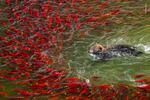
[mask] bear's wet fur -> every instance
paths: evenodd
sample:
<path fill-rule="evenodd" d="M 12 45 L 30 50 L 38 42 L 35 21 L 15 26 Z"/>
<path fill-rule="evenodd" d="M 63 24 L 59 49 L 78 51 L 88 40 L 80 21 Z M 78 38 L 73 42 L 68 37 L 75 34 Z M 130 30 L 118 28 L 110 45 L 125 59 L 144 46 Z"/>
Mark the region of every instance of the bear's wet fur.
<path fill-rule="evenodd" d="M 95 60 L 105 60 L 116 57 L 127 56 L 138 56 L 142 54 L 143 54 L 143 52 L 136 49 L 138 48 L 135 47 L 130 45 L 122 44 L 115 45 L 110 47 L 106 48 L 99 44 L 95 44 L 95 45 L 91 47 L 89 51 L 90 55 L 94 57 Z"/>

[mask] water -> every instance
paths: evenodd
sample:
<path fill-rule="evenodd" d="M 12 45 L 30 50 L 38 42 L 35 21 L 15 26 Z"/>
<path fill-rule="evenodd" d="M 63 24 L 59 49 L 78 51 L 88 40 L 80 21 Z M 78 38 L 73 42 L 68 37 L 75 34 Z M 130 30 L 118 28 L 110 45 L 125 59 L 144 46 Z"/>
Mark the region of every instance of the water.
<path fill-rule="evenodd" d="M 142 45 L 142 40 L 140 44 L 138 42 L 140 41 L 133 41 L 133 44 L 127 37 L 127 40 L 122 37 L 116 37 L 109 39 L 101 39 L 100 37 L 96 37 L 92 36 L 83 41 L 79 41 L 72 46 L 72 48 L 70 48 L 69 59 L 68 65 L 76 69 L 74 72 L 71 72 L 75 75 L 76 75 L 82 79 L 90 80 L 91 77 L 95 76 L 100 77 L 100 80 L 96 81 L 97 84 L 102 83 L 122 83 L 133 84 L 135 83 L 134 80 L 133 76 L 140 74 L 150 75 L 150 45 L 148 45 L 148 42 L 144 44 L 144 42 Z M 106 62 L 100 61 L 93 61 L 89 55 L 87 51 L 91 44 L 93 44 L 94 43 L 100 43 L 104 45 L 127 44 L 129 44 L 135 46 L 145 53 L 145 54 L 138 57 L 124 57 L 114 58 L 109 61 L 104 61 Z"/>
<path fill-rule="evenodd" d="M 132 29 L 125 33 L 122 31 L 118 30 L 118 33 L 113 34 L 112 32 L 110 37 L 99 36 L 97 35 L 90 35 L 89 37 L 79 41 L 76 41 L 70 48 L 66 49 L 66 54 L 68 59 L 68 63 L 69 67 L 77 69 L 74 71 L 70 72 L 70 75 L 77 76 L 84 80 L 91 83 L 100 84 L 107 84 L 107 83 L 111 84 L 126 83 L 124 84 L 136 85 L 134 76 L 136 75 L 143 74 L 146 76 L 150 76 L 150 28 L 148 24 L 137 29 L 132 30 Z M 103 45 L 109 46 L 117 44 L 127 44 L 132 45 L 136 47 L 140 50 L 144 52 L 144 54 L 138 57 L 122 57 L 114 58 L 109 61 L 93 61 L 92 59 L 87 52 L 90 46 L 95 43 L 99 43 Z M 95 81 L 92 80 L 92 77 L 100 77 Z"/>

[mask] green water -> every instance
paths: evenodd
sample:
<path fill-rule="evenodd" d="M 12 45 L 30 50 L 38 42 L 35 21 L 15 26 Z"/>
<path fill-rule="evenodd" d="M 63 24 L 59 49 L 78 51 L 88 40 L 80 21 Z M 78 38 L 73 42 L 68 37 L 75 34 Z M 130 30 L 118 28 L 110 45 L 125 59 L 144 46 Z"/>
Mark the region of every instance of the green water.
<path fill-rule="evenodd" d="M 70 48 L 66 48 L 65 53 L 65 55 L 67 55 L 68 62 L 68 66 L 72 68 L 75 68 L 75 70 L 70 72 L 70 75 L 77 76 L 86 81 L 92 83 L 100 84 L 104 84 L 111 83 L 109 84 L 122 83 L 135 85 L 135 80 L 134 76 L 136 75 L 143 74 L 146 76 L 150 76 L 150 18 L 150 14 L 149 14 L 142 12 L 145 5 L 148 6 L 150 3 L 148 2 L 139 3 L 143 1 L 139 1 L 130 7 L 131 8 L 124 7 L 124 9 L 128 9 L 135 14 L 131 16 L 121 16 L 117 19 L 124 18 L 122 23 L 118 25 L 112 25 L 107 27 L 113 31 L 109 33 L 101 31 L 92 31 L 89 36 L 83 39 L 76 41 Z M 93 61 L 90 56 L 89 56 L 87 51 L 90 46 L 95 43 L 99 43 L 103 45 L 110 46 L 117 44 L 127 44 L 132 45 L 136 47 L 145 53 L 141 56 L 137 57 L 121 57 L 112 59 L 109 61 Z M 91 80 L 91 76 L 92 78 L 93 76 L 100 77 L 95 81 Z M 123 4 L 126 5 L 131 5 L 129 4 Z"/>

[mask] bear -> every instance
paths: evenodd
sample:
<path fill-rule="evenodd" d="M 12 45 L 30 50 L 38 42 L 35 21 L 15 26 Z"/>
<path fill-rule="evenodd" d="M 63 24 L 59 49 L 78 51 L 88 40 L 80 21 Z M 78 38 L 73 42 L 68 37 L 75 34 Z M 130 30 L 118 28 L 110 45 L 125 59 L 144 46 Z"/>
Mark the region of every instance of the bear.
<path fill-rule="evenodd" d="M 130 56 L 138 56 L 142 54 L 143 54 L 143 52 L 136 49 L 138 48 L 135 47 L 130 45 L 124 44 L 120 44 L 114 45 L 110 47 L 105 47 L 100 44 L 97 44 L 96 42 L 96 44 L 91 47 L 90 47 L 89 51 L 90 57 L 91 55 L 94 59 L 95 60 L 108 60 L 115 57 L 119 57 Z"/>

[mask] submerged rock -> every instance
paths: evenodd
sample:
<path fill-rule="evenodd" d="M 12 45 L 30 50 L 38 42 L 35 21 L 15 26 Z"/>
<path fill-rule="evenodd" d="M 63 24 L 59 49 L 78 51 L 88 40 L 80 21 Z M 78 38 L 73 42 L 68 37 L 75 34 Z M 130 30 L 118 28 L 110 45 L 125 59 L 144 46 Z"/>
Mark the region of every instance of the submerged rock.
<path fill-rule="evenodd" d="M 107 48 L 99 44 L 96 44 L 90 48 L 89 52 L 90 56 L 91 56 L 95 59 L 93 60 L 105 60 L 110 59 L 114 57 L 129 56 L 138 56 L 142 54 L 143 54 L 143 52 L 138 50 L 133 46 L 122 44 L 115 45 L 111 47 L 109 47 Z"/>

